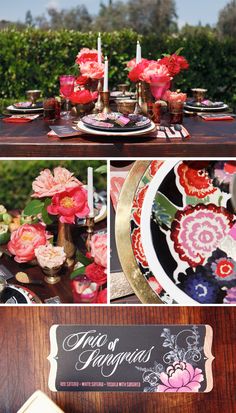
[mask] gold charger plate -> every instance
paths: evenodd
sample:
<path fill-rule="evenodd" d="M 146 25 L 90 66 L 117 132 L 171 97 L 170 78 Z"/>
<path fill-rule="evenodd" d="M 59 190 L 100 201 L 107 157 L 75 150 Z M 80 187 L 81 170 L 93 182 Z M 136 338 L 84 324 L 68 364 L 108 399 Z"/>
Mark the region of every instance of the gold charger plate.
<path fill-rule="evenodd" d="M 131 211 L 135 194 L 140 181 L 143 175 L 147 169 L 151 161 L 136 161 L 130 171 L 122 188 L 120 195 L 116 213 L 115 231 L 117 250 L 121 265 L 125 275 L 135 293 L 142 303 L 147 304 L 164 304 L 152 289 L 139 268 L 133 252 L 130 233 L 130 223 Z"/>

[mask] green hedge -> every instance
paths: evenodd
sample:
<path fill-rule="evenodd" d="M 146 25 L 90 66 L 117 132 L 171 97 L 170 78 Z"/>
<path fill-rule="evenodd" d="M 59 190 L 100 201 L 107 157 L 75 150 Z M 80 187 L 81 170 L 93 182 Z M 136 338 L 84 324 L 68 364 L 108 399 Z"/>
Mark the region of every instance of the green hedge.
<path fill-rule="evenodd" d="M 87 167 L 91 166 L 95 169 L 106 163 L 103 161 L 82 161 L 78 160 L 68 161 L 38 160 L 37 161 L 33 160 L 16 160 L 12 161 L 0 161 L 0 204 L 3 204 L 8 210 L 17 209 L 23 209 L 30 198 L 30 194 L 32 193 L 32 181 L 39 175 L 40 171 L 46 168 L 52 169 L 56 166 L 60 165 L 65 167 L 75 174 L 78 179 L 86 183 L 87 179 Z M 94 172 L 94 186 L 99 191 L 106 190 L 106 175 L 102 175 L 99 173 Z"/>
<path fill-rule="evenodd" d="M 57 94 L 59 89 L 58 76 L 64 73 L 71 73 L 74 69 L 75 56 L 81 47 L 96 47 L 97 33 L 82 33 L 68 30 L 58 31 L 42 31 L 34 29 L 28 29 L 24 31 L 17 31 L 13 29 L 0 31 L 0 98 L 21 98 L 25 95 L 25 91 L 30 88 L 41 88 L 45 96 Z M 183 54 L 190 60 L 190 70 L 181 75 L 176 81 L 175 85 L 190 93 L 191 87 L 206 87 L 209 91 L 209 96 L 236 104 L 236 45 L 235 40 L 229 38 L 219 39 L 214 31 L 203 29 L 205 28 L 173 35 L 166 35 L 162 37 L 155 35 L 140 37 L 144 57 L 153 58 L 161 57 L 162 53 L 167 52 L 172 53 L 180 47 L 184 47 Z M 128 77 L 125 68 L 125 62 L 135 56 L 137 34 L 130 30 L 103 34 L 103 44 L 104 52 L 111 58 L 110 67 L 110 76 L 112 85 L 125 81 Z"/>

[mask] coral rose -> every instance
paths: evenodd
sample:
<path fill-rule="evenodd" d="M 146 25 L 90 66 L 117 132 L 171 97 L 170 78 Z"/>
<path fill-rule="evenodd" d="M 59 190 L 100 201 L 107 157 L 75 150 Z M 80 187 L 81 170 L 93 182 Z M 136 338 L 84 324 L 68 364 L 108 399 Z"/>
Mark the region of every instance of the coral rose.
<path fill-rule="evenodd" d="M 85 90 L 79 90 L 75 92 L 73 92 L 70 96 L 70 100 L 72 103 L 73 104 L 86 104 L 91 102 L 97 99 L 98 93 L 96 92 L 90 92 L 89 90 L 83 89 Z"/>
<path fill-rule="evenodd" d="M 93 282 L 97 283 L 99 286 L 105 284 L 107 281 L 107 275 L 103 266 L 99 265 L 94 262 L 94 263 L 89 264 L 86 268 L 85 271 L 86 276 Z"/>
<path fill-rule="evenodd" d="M 80 71 L 82 76 L 93 79 L 100 79 L 104 77 L 104 64 L 101 64 L 101 65 L 94 61 L 88 61 L 86 62 L 81 64 L 80 67 Z"/>
<path fill-rule="evenodd" d="M 87 201 L 87 191 L 82 186 L 79 186 L 55 195 L 53 196 L 51 206 L 50 204 L 47 208 L 48 213 L 54 215 L 59 215 L 60 222 L 64 223 L 68 223 L 70 224 L 75 223 L 75 217 L 83 218 L 87 216 L 89 212 L 89 209 Z"/>
<path fill-rule="evenodd" d="M 41 245 L 45 245 L 47 243 L 47 239 L 51 237 L 46 231 L 45 227 L 41 224 L 25 224 L 21 226 L 11 234 L 11 238 L 8 244 L 8 249 L 11 254 L 15 255 L 14 260 L 20 263 L 28 262 L 35 258 L 35 249 Z"/>
<path fill-rule="evenodd" d="M 82 48 L 76 58 L 76 60 L 75 62 L 79 65 L 85 63 L 89 61 L 98 61 L 98 52 L 96 49 Z"/>
<path fill-rule="evenodd" d="M 194 368 L 191 364 L 184 362 L 175 362 L 173 365 L 168 367 L 166 371 L 160 374 L 160 380 L 164 384 L 158 385 L 157 392 L 198 392 L 201 386 L 200 382 L 201 383 L 204 379 L 202 372 L 202 370 L 198 368 Z"/>
<path fill-rule="evenodd" d="M 99 265 L 105 267 L 103 268 L 107 268 L 107 234 L 94 234 L 91 239 L 90 243 L 91 249 L 91 255 L 94 259 L 94 262 Z"/>
<path fill-rule="evenodd" d="M 59 167 L 54 168 L 53 173 L 48 169 L 41 171 L 39 176 L 35 179 L 32 185 L 33 191 L 32 197 L 38 198 L 47 197 L 51 197 L 56 194 L 72 188 L 77 187 L 83 184 L 72 175 L 74 174 L 70 172 L 65 168 L 59 166 Z"/>

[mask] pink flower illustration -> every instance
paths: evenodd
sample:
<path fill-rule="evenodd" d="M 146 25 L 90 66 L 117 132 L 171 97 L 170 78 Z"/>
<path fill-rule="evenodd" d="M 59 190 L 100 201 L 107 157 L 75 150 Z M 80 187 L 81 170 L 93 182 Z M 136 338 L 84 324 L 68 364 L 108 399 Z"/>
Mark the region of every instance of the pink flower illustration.
<path fill-rule="evenodd" d="M 47 209 L 48 212 L 53 215 L 59 215 L 59 218 L 62 223 L 75 223 L 75 217 L 83 218 L 87 216 L 89 212 L 89 208 L 87 202 L 87 192 L 81 185 L 76 187 L 60 193 L 53 196 L 51 205 L 48 206 Z"/>
<path fill-rule="evenodd" d="M 175 362 L 173 365 L 168 367 L 166 371 L 160 374 L 160 379 L 163 384 L 158 385 L 157 390 L 159 392 L 198 392 L 201 386 L 200 382 L 201 383 L 204 379 L 202 372 L 202 370 L 198 368 L 194 368 L 191 364 L 184 362 Z"/>
<path fill-rule="evenodd" d="M 211 256 L 212 252 L 217 248 L 229 231 L 233 224 L 234 216 L 228 212 L 225 208 L 210 204 L 207 205 L 199 204 L 195 206 L 189 206 L 182 211 L 177 212 L 171 227 L 171 238 L 174 243 L 175 250 L 183 261 L 187 261 L 189 265 L 195 267 L 204 263 L 207 258 Z"/>
<path fill-rule="evenodd" d="M 91 249 L 91 255 L 94 259 L 95 263 L 105 268 L 107 268 L 107 234 L 94 234 L 91 239 L 90 243 Z"/>
<path fill-rule="evenodd" d="M 41 171 L 39 176 L 33 181 L 32 187 L 34 192 L 32 197 L 37 198 L 47 197 L 51 197 L 56 194 L 72 188 L 77 187 L 83 184 L 72 175 L 74 174 L 70 172 L 65 168 L 59 166 L 54 169 L 53 173 L 48 169 Z"/>
<path fill-rule="evenodd" d="M 39 246 L 47 244 L 48 240 L 51 236 L 47 233 L 45 227 L 41 224 L 24 224 L 16 230 L 12 232 L 10 240 L 8 244 L 8 248 L 9 252 L 16 256 L 14 258 L 16 262 L 22 263 L 27 262 L 33 260 L 35 257 L 35 249 Z"/>
<path fill-rule="evenodd" d="M 81 75 L 88 78 L 95 79 L 100 79 L 104 77 L 104 64 L 99 65 L 98 62 L 94 61 L 88 61 L 84 63 L 81 63 L 80 68 Z"/>

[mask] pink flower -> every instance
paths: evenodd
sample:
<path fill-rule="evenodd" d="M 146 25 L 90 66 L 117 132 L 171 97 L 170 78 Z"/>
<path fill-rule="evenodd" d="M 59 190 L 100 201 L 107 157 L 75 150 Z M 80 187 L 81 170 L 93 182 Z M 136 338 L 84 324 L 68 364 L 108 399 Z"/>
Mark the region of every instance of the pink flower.
<path fill-rule="evenodd" d="M 45 227 L 41 224 L 24 224 L 16 230 L 12 232 L 10 240 L 8 244 L 8 248 L 9 252 L 16 256 L 14 258 L 16 262 L 22 263 L 27 262 L 33 260 L 35 257 L 35 249 L 41 245 L 45 245 L 47 243 L 47 239 L 51 237 L 46 231 Z"/>
<path fill-rule="evenodd" d="M 91 239 L 90 243 L 91 249 L 91 255 L 94 259 L 94 262 L 99 265 L 105 268 L 107 268 L 107 234 L 94 234 Z"/>
<path fill-rule="evenodd" d="M 157 392 L 198 392 L 201 386 L 200 382 L 201 383 L 204 379 L 202 372 L 202 370 L 198 368 L 194 368 L 191 364 L 184 362 L 174 362 L 173 366 L 169 366 L 165 372 L 160 373 L 160 379 L 163 384 L 158 385 Z"/>
<path fill-rule="evenodd" d="M 131 70 L 135 68 L 136 64 L 136 58 L 134 58 L 127 63 L 127 68 Z M 146 59 L 141 59 L 141 63 L 144 62 L 144 63 L 149 61 Z"/>
<path fill-rule="evenodd" d="M 182 260 L 188 262 L 189 265 L 195 267 L 204 264 L 205 260 L 210 257 L 213 251 L 218 248 L 220 244 L 230 230 L 233 224 L 234 216 L 228 212 L 225 208 L 210 204 L 207 205 L 199 204 L 195 206 L 189 206 L 181 211 L 177 211 L 171 227 L 171 239 L 174 243 L 174 248 Z"/>
<path fill-rule="evenodd" d="M 187 98 L 187 94 L 181 93 L 173 92 L 169 90 L 167 90 L 164 95 L 162 99 L 168 102 L 180 102 L 184 103 L 185 102 Z"/>
<path fill-rule="evenodd" d="M 88 61 L 84 63 L 81 63 L 80 68 L 81 75 L 88 78 L 95 79 L 100 79 L 104 77 L 104 64 L 99 65 L 98 62 L 94 61 Z"/>
<path fill-rule="evenodd" d="M 76 60 L 75 62 L 79 65 L 83 63 L 85 63 L 89 61 L 98 61 L 98 52 L 96 49 L 82 48 L 76 58 Z"/>
<path fill-rule="evenodd" d="M 84 76 L 78 76 L 75 80 L 75 84 L 81 86 L 87 85 L 85 84 L 88 82 L 88 78 Z"/>
<path fill-rule="evenodd" d="M 83 218 L 83 217 L 87 216 L 89 212 L 89 208 L 87 202 L 87 192 L 81 185 L 76 187 L 68 190 L 57 194 L 53 196 L 51 205 L 48 206 L 47 209 L 48 212 L 53 215 L 59 215 L 59 218 L 62 223 L 71 223 L 69 224 L 75 223 L 75 217 Z"/>
<path fill-rule="evenodd" d="M 181 70 L 186 70 L 189 68 L 189 64 L 187 60 L 182 56 L 179 56 L 175 54 L 172 55 L 168 56 L 167 56 L 163 58 L 160 60 L 160 64 L 162 64 L 166 66 L 167 67 L 170 74 L 173 77 L 180 73 Z"/>
<path fill-rule="evenodd" d="M 73 92 L 70 96 L 70 101 L 74 104 L 86 104 L 92 102 L 97 99 L 98 92 L 90 92 L 89 90 L 83 89 L 85 90 L 80 90 Z"/>
<path fill-rule="evenodd" d="M 143 72 L 141 75 L 141 80 L 156 86 L 164 86 L 168 83 L 170 83 L 171 78 L 169 73 L 167 67 L 163 65 L 156 61 L 150 61 L 148 66 L 145 67 Z"/>
<path fill-rule="evenodd" d="M 74 174 L 70 172 L 65 168 L 59 166 L 59 167 L 54 168 L 53 175 L 49 169 L 46 169 L 40 172 L 40 175 L 33 181 L 32 187 L 34 192 L 32 197 L 39 198 L 46 197 L 50 197 L 58 193 L 62 192 L 71 188 L 77 187 L 83 184 L 72 175 Z"/>
<path fill-rule="evenodd" d="M 99 265 L 94 262 L 86 266 L 85 273 L 86 275 L 92 282 L 96 283 L 100 286 L 106 283 L 107 281 L 107 274 L 104 266 Z"/>
<path fill-rule="evenodd" d="M 97 303 L 102 304 L 107 303 L 107 288 L 104 289 L 100 291 L 99 292 L 97 298 Z"/>
<path fill-rule="evenodd" d="M 142 80 L 141 77 L 145 68 L 148 66 L 150 61 L 146 59 L 142 59 L 142 60 L 139 64 L 134 66 L 132 70 L 130 71 L 128 75 L 129 79 L 133 82 L 137 82 L 141 80 Z"/>

